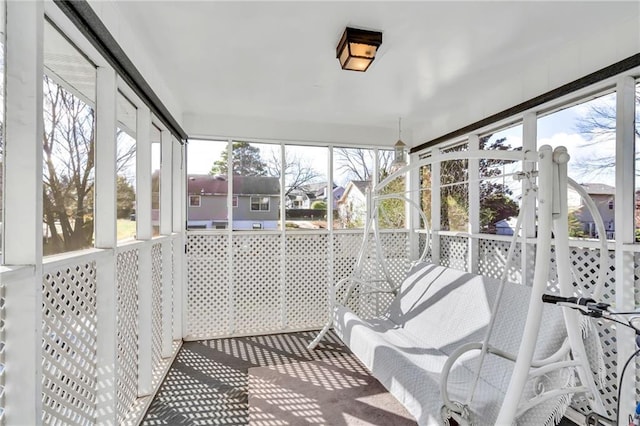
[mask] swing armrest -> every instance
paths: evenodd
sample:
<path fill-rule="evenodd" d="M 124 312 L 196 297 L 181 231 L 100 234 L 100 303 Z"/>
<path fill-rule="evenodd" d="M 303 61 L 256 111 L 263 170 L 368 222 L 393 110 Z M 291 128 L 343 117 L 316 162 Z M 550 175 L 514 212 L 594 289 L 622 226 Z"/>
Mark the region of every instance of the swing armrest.
<path fill-rule="evenodd" d="M 448 394 L 448 375 L 455 362 L 464 354 L 473 350 L 482 350 L 483 344 L 480 342 L 472 342 L 461 346 L 458 348 L 449 356 L 442 369 L 440 381 L 440 391 L 442 400 L 445 406 L 450 410 L 456 412 L 460 412 L 460 406 L 450 400 Z M 487 347 L 487 353 L 499 356 L 505 359 L 515 362 L 516 358 L 514 355 L 489 345 Z"/>

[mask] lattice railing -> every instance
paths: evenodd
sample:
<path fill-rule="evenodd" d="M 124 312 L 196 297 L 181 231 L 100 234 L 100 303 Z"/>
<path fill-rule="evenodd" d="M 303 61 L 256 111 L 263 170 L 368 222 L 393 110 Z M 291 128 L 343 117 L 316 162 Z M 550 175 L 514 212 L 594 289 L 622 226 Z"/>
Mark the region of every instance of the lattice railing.
<path fill-rule="evenodd" d="M 225 235 L 199 234 L 189 234 L 187 241 L 187 265 L 188 269 L 187 290 L 187 335 L 189 339 L 200 339 L 230 334 L 230 298 L 231 294 L 230 273 L 229 237 Z"/>
<path fill-rule="evenodd" d="M 505 269 L 507 262 L 508 251 L 511 243 L 507 241 L 500 241 L 488 239 L 479 239 L 478 244 L 478 251 L 477 270 L 478 274 L 495 278 L 501 279 Z M 509 260 L 510 267 L 507 278 L 510 282 L 521 282 L 521 250 L 520 245 L 518 242 L 514 250 L 513 259 Z"/>
<path fill-rule="evenodd" d="M 135 248 L 118 252 L 116 262 L 117 278 L 116 282 L 117 288 L 117 356 L 118 372 L 116 385 L 118 418 L 119 423 L 123 423 L 126 416 L 133 405 L 137 397 L 138 344 L 138 276 L 139 250 Z"/>
<path fill-rule="evenodd" d="M 244 334 L 273 332 L 282 330 L 283 312 L 282 260 L 282 237 L 277 234 L 242 234 L 233 236 L 232 243 L 233 270 L 231 275 L 232 279 L 233 333 Z"/>
<path fill-rule="evenodd" d="M 162 356 L 162 339 L 163 317 L 162 319 L 163 285 L 162 279 L 163 273 L 163 258 L 162 251 L 164 245 L 160 242 L 152 245 L 151 252 L 152 279 L 151 283 L 152 293 L 151 325 L 152 349 L 152 370 L 156 370 L 160 363 Z"/>
<path fill-rule="evenodd" d="M 468 270 L 469 252 L 469 244 L 468 237 L 445 235 L 440 235 L 440 264 L 443 266 L 460 270 Z"/>
<path fill-rule="evenodd" d="M 192 232 L 188 234 L 188 310 L 187 339 L 199 339 L 227 335 L 259 334 L 321 327 L 329 317 L 329 286 L 352 274 L 362 242 L 363 230 L 354 231 L 277 233 L 255 232 L 222 233 Z M 408 255 L 408 231 L 381 231 L 380 239 L 384 246 L 390 274 L 396 284 L 402 280 L 409 264 Z"/>
<path fill-rule="evenodd" d="M 43 424 L 94 424 L 96 419 L 97 359 L 96 265 L 94 260 L 58 267 L 44 273 L 42 284 L 43 297 L 42 316 L 43 325 L 42 346 L 42 384 Z"/>
<path fill-rule="evenodd" d="M 295 329 L 311 327 L 322 327 L 328 319 L 328 298 L 329 290 L 328 286 L 329 266 L 329 234 L 306 235 L 288 234 L 286 238 L 285 255 L 285 308 L 286 326 Z M 304 302 L 301 298 L 306 298 L 317 303 L 311 304 Z"/>

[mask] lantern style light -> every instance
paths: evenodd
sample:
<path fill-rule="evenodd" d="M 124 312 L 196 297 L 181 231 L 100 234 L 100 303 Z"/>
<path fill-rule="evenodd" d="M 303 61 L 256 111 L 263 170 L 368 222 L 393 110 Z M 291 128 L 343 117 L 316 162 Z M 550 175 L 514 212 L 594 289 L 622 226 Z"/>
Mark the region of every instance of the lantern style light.
<path fill-rule="evenodd" d="M 396 170 L 407 165 L 406 156 L 406 145 L 401 139 L 401 120 L 399 117 L 399 137 L 397 141 L 394 146 L 394 160 L 392 164 L 392 168 Z"/>
<path fill-rule="evenodd" d="M 347 27 L 342 36 L 336 50 L 342 69 L 347 70 L 359 71 L 363 72 L 367 70 L 375 58 L 376 52 L 382 42 L 382 33 L 378 32 L 358 29 Z"/>

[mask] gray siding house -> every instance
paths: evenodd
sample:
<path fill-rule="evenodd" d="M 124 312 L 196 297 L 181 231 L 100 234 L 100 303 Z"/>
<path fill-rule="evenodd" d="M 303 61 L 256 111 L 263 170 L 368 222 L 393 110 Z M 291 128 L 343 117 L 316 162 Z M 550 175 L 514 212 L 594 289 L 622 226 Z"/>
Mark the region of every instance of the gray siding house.
<path fill-rule="evenodd" d="M 615 188 L 609 185 L 598 183 L 583 183 L 582 186 L 595 203 L 603 220 L 607 235 L 607 239 L 615 239 Z M 578 199 L 578 206 L 574 209 L 577 218 L 581 223 L 585 237 L 597 237 L 597 232 L 594 221 L 591 214 L 582 201 L 574 191 L 569 191 L 575 194 L 569 194 L 570 199 Z"/>
<path fill-rule="evenodd" d="M 232 200 L 233 218 L 232 230 L 278 229 L 280 201 L 279 179 L 274 177 L 252 176 L 243 176 L 235 175 L 233 179 L 233 196 Z M 187 224 L 188 228 L 226 229 L 229 225 L 229 215 L 227 210 L 228 190 L 229 185 L 226 176 L 198 175 L 188 175 L 188 220 Z"/>

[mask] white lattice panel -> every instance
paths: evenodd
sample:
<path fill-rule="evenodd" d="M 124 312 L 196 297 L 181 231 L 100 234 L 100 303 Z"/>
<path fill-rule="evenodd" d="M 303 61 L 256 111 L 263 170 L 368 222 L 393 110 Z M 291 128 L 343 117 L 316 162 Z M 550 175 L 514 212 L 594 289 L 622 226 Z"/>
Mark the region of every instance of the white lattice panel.
<path fill-rule="evenodd" d="M 468 270 L 468 237 L 450 236 L 440 235 L 440 264 L 443 266 L 464 271 Z"/>
<path fill-rule="evenodd" d="M 617 385 L 618 381 L 617 366 L 616 327 L 612 322 L 598 321 L 596 326 L 602 346 L 604 357 L 604 362 L 606 369 L 604 386 L 600 388 L 603 402 L 610 416 L 614 416 L 617 398 Z M 578 248 L 572 247 L 570 253 L 570 260 L 577 278 L 581 280 L 584 287 L 588 290 L 592 287 L 596 280 L 601 263 L 599 250 L 586 248 Z M 607 270 L 607 278 L 602 300 L 608 303 L 613 303 L 615 299 L 615 253 L 611 250 L 608 254 L 609 266 Z M 556 272 L 557 268 L 554 248 L 552 254 L 549 291 L 554 292 L 558 291 Z M 584 398 L 575 398 L 572 404 L 573 408 L 585 414 L 592 411 Z"/>
<path fill-rule="evenodd" d="M 234 331 L 238 333 L 259 333 L 282 330 L 283 289 L 281 264 L 282 260 L 282 240 L 280 235 L 258 234 L 233 235 L 233 311 Z"/>
<path fill-rule="evenodd" d="M 478 242 L 478 274 L 491 277 L 501 279 L 508 259 L 507 258 L 510 242 L 481 239 Z M 510 261 L 510 266 L 508 276 L 509 281 L 518 283 L 521 282 L 521 255 L 520 244 L 518 243 L 514 251 L 513 257 Z"/>
<path fill-rule="evenodd" d="M 410 266 L 409 251 L 409 236 L 408 231 L 395 231 L 393 232 L 383 232 L 380 236 L 381 247 L 383 248 L 383 255 L 386 260 L 387 268 L 394 285 L 398 285 L 403 281 Z"/>
<path fill-rule="evenodd" d="M 364 233 L 362 231 L 351 233 L 336 233 L 333 237 L 333 251 L 334 255 L 333 260 L 333 286 L 343 279 L 352 276 L 357 259 L 358 253 L 361 247 Z M 342 286 L 336 293 L 336 299 L 343 302 L 346 286 Z M 352 302 L 347 304 L 352 310 L 358 310 L 358 305 Z"/>
<path fill-rule="evenodd" d="M 139 253 L 137 249 L 117 253 L 117 260 L 117 351 L 118 370 L 117 377 L 117 406 L 119 423 L 122 424 L 127 414 L 130 410 L 137 397 L 138 340 L 138 265 Z"/>
<path fill-rule="evenodd" d="M 206 338 L 229 334 L 230 298 L 229 243 L 229 237 L 225 235 L 201 235 L 189 234 L 187 238 L 188 250 L 188 272 L 187 295 L 188 305 L 187 336 L 191 339 Z"/>
<path fill-rule="evenodd" d="M 329 238 L 327 234 L 321 235 L 317 234 L 307 235 L 290 234 L 286 236 L 285 267 L 286 271 L 285 294 L 286 324 L 290 328 L 305 328 L 322 327 L 328 319 L 328 272 Z"/>
<path fill-rule="evenodd" d="M 151 252 L 152 274 L 152 311 L 152 370 L 156 370 L 160 366 L 160 362 L 162 357 L 162 329 L 163 325 L 162 320 L 162 284 L 163 266 L 162 261 L 163 257 L 162 252 L 162 243 L 157 243 L 152 246 Z"/>
<path fill-rule="evenodd" d="M 43 362 L 42 380 L 43 424 L 65 424 L 88 425 L 95 423 L 97 377 L 96 364 L 97 339 L 96 294 L 96 265 L 94 261 L 57 269 L 43 276 L 43 303 L 42 310 L 43 332 L 42 340 Z"/>

